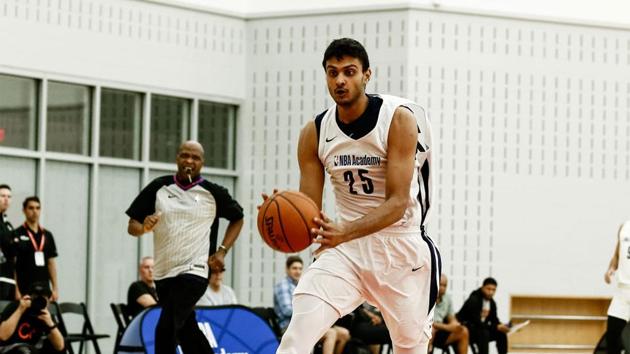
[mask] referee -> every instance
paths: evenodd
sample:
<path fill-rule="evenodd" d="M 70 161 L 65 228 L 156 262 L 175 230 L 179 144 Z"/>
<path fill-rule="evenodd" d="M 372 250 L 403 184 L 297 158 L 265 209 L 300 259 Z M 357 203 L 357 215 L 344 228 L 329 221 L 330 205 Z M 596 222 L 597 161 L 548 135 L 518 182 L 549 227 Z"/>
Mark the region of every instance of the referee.
<path fill-rule="evenodd" d="M 126 212 L 129 217 L 128 233 L 133 236 L 140 236 L 147 232 L 153 231 L 154 239 L 154 275 L 159 301 L 162 311 L 155 333 L 155 354 L 175 354 L 178 343 L 185 354 L 208 353 L 214 352 L 205 337 L 198 327 L 194 309 L 196 303 L 206 290 L 209 273 L 219 271 L 224 268 L 224 257 L 235 241 L 243 224 L 243 216 L 242 207 L 231 197 L 226 189 L 202 178 L 200 172 L 204 162 L 204 149 L 197 141 L 187 141 L 180 146 L 176 158 L 177 174 L 156 178 L 140 192 Z M 218 220 L 221 217 L 230 221 L 222 242 L 217 251 L 217 240 Z"/>

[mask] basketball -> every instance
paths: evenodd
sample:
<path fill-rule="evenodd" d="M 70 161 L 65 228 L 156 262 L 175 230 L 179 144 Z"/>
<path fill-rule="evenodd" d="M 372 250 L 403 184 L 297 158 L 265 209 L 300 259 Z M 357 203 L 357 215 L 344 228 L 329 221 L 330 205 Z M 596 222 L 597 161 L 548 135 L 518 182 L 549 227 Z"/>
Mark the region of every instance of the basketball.
<path fill-rule="evenodd" d="M 266 244 L 275 250 L 287 253 L 291 253 L 298 252 L 308 247 L 312 242 L 312 236 L 309 230 L 319 227 L 314 223 L 313 218 L 319 216 L 319 209 L 313 200 L 301 192 L 293 191 L 283 191 L 274 194 L 267 199 L 260 208 L 258 212 L 257 223 L 259 232 Z"/>

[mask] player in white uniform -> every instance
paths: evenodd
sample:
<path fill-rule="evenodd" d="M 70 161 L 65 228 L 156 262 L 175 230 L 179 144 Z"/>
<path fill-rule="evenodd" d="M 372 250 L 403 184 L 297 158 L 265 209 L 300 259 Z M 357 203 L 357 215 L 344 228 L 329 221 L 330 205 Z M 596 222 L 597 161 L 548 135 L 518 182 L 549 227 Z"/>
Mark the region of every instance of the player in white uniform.
<path fill-rule="evenodd" d="M 617 288 L 608 310 L 608 314 L 606 338 L 608 353 L 620 353 L 621 349 L 621 333 L 630 317 L 630 221 L 627 221 L 620 226 L 617 237 L 617 244 L 605 276 L 606 283 L 610 284 L 616 274 Z"/>
<path fill-rule="evenodd" d="M 366 300 L 378 307 L 382 313 L 392 339 L 395 353 L 426 353 L 431 331 L 434 305 L 439 283 L 440 258 L 437 249 L 425 232 L 424 226 L 430 205 L 431 187 L 430 175 L 431 149 L 430 128 L 423 109 L 411 101 L 391 96 L 366 95 L 365 88 L 371 74 L 367 53 L 359 42 L 345 38 L 333 41 L 326 50 L 323 63 L 326 73 L 328 89 L 336 104 L 305 126 L 300 135 L 298 156 L 301 174 L 300 191 L 308 195 L 321 207 L 325 173 L 329 174 L 336 200 L 337 223 L 332 221 L 323 213 L 315 220 L 322 228 L 312 231 L 315 241 L 321 245 L 315 253 L 318 257 L 300 280 L 294 294 L 292 318 L 277 353 L 307 354 L 322 335 L 340 317 L 352 311 Z"/>

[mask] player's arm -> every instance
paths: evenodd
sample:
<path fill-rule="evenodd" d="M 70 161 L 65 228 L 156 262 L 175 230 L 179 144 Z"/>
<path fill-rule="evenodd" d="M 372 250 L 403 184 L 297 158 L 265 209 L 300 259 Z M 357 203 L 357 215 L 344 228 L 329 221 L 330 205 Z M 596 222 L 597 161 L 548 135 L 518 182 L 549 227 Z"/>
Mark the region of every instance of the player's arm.
<path fill-rule="evenodd" d="M 617 235 L 617 241 L 608 269 L 605 274 L 605 282 L 609 284 L 610 284 L 615 271 L 618 269 L 619 255 L 619 246 L 620 248 L 619 236 L 621 233 L 623 227 L 623 223 L 619 229 Z"/>
<path fill-rule="evenodd" d="M 314 241 L 323 246 L 315 252 L 319 253 L 324 249 L 334 247 L 338 244 L 368 235 L 378 231 L 392 224 L 401 219 L 405 212 L 409 201 L 409 194 L 411 182 L 413 175 L 417 142 L 417 124 L 414 116 L 408 109 L 400 107 L 395 112 L 389 131 L 388 140 L 388 161 L 386 175 L 386 197 L 385 202 L 361 218 L 342 226 L 336 225 L 330 222 L 324 214 L 324 220 L 315 219 L 322 228 L 321 230 L 313 230 L 314 236 L 321 236 Z"/>
<path fill-rule="evenodd" d="M 232 247 L 239 235 L 242 227 L 244 223 L 243 218 L 238 219 L 230 221 L 225 233 L 222 243 L 222 247 L 221 247 L 213 254 L 209 256 L 208 261 L 209 266 L 213 272 L 220 272 L 224 268 L 225 264 L 225 256 L 227 255 L 227 251 Z"/>
<path fill-rule="evenodd" d="M 157 301 L 150 294 L 146 293 L 139 296 L 136 300 L 136 302 L 144 308 L 158 304 L 157 303 Z"/>
<path fill-rule="evenodd" d="M 317 132 L 314 121 L 310 120 L 301 131 L 298 144 L 298 159 L 300 171 L 300 191 L 308 196 L 315 202 L 320 210 L 322 207 L 322 196 L 324 184 L 324 168 L 318 156 L 318 143 Z"/>

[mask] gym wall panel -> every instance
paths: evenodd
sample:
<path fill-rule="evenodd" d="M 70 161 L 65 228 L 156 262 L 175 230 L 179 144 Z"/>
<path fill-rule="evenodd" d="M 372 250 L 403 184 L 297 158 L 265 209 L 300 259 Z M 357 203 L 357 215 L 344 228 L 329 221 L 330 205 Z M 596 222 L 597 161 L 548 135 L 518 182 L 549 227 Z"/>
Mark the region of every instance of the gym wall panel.
<path fill-rule="evenodd" d="M 126 303 L 128 286 L 138 279 L 138 258 L 146 255 L 139 255 L 138 239 L 129 235 L 126 229 L 128 218 L 124 212 L 129 206 L 133 197 L 137 194 L 140 182 L 140 169 L 102 166 L 99 169 L 97 217 L 96 234 L 92 240 L 95 249 L 94 258 L 91 263 L 94 269 L 95 278 L 92 282 L 93 286 L 91 290 L 94 301 L 89 307 L 96 313 L 91 318 L 93 325 L 98 331 L 108 333 L 115 333 L 117 328 L 112 316 L 111 311 L 107 311 L 110 303 Z M 106 346 L 113 346 L 115 337 L 111 337 L 102 341 L 107 342 Z"/>
<path fill-rule="evenodd" d="M 57 267 L 60 301 L 77 302 L 86 302 L 87 291 L 86 290 L 87 268 L 89 193 L 90 180 L 89 175 L 90 166 L 83 164 L 52 161 L 46 163 L 45 197 L 42 201 L 43 226 L 53 233 L 58 251 Z"/>
<path fill-rule="evenodd" d="M 177 90 L 233 98 L 244 98 L 244 70 L 230 70 L 233 66 L 243 67 L 245 63 L 245 22 L 240 19 L 142 1 L 122 0 L 71 0 L 25 1 L 0 0 L 0 40 L 7 49 L 0 58 L 0 65 L 39 71 L 54 74 L 66 74 L 81 78 L 98 79 L 116 83 L 149 85 L 159 89 Z"/>
<path fill-rule="evenodd" d="M 430 230 L 445 256 L 445 273 L 451 277 L 450 290 L 457 306 L 488 276 L 495 276 L 499 283 L 497 295 L 501 317 L 507 318 L 510 294 L 611 295 L 601 278 L 612 252 L 616 228 L 625 218 L 621 201 L 628 196 L 628 177 L 623 162 L 630 150 L 622 148 L 629 142 L 619 134 L 626 131 L 630 118 L 628 91 L 630 68 L 623 45 L 630 37 L 628 31 L 491 17 L 412 11 L 413 44 L 410 48 L 417 75 L 409 95 L 428 108 L 437 142 L 437 203 Z M 580 272 L 574 271 L 581 261 Z"/>

